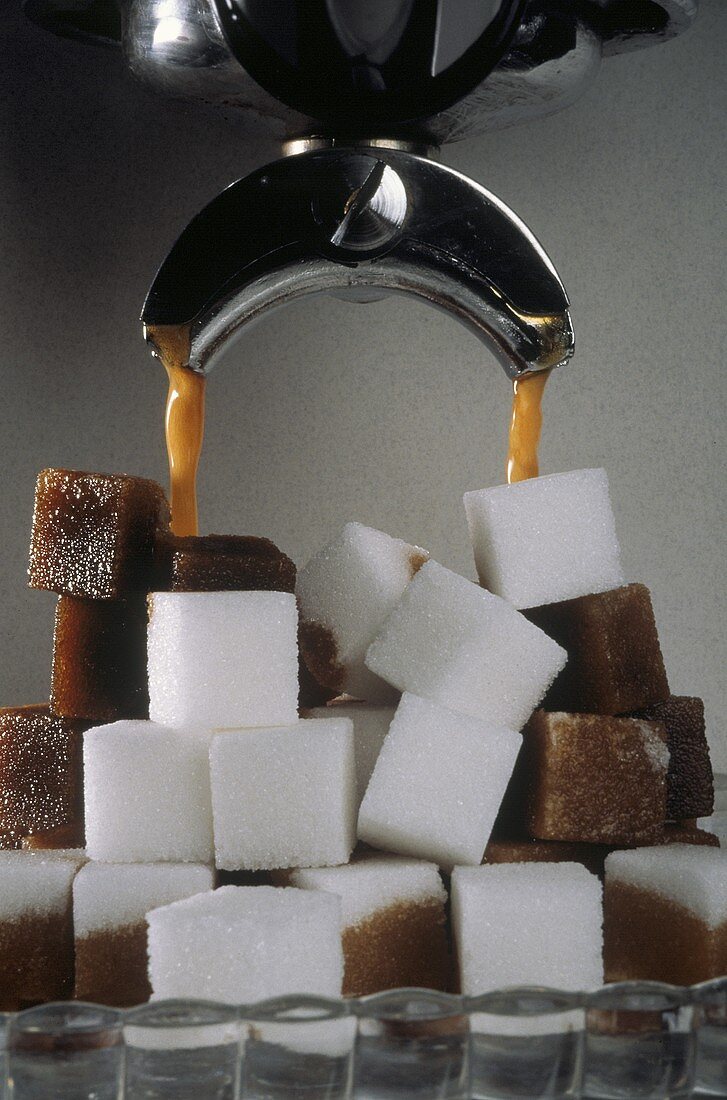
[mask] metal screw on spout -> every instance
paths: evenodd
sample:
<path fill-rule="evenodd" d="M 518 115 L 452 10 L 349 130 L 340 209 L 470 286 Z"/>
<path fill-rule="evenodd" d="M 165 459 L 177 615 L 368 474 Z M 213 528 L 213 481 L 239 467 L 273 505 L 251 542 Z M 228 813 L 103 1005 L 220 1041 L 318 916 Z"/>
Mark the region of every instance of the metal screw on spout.
<path fill-rule="evenodd" d="M 315 220 L 323 232 L 325 241 L 320 241 L 326 253 L 346 262 L 346 254 L 351 254 L 349 262 L 381 254 L 389 248 L 398 238 L 406 217 L 408 204 L 405 186 L 397 172 L 383 161 L 368 155 L 357 153 L 342 154 L 339 162 L 333 166 L 328 186 L 312 199 L 312 209 Z"/>

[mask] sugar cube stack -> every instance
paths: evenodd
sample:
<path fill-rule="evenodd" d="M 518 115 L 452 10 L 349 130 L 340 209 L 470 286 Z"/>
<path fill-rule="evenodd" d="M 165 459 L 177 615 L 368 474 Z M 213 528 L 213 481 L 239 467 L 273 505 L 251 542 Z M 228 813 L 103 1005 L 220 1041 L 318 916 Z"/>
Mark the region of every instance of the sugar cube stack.
<path fill-rule="evenodd" d="M 602 905 L 600 881 L 579 865 L 568 863 L 523 863 L 509 865 L 455 868 L 451 878 L 452 914 L 462 993 L 473 995 L 517 985 L 541 986 L 567 990 L 587 990 L 599 987 L 603 980 L 602 947 Z"/>
<path fill-rule="evenodd" d="M 295 592 L 297 570 L 294 563 L 269 539 L 253 536 L 214 535 L 179 537 L 167 531 L 156 542 L 154 591 L 191 592 L 258 591 Z M 316 682 L 299 651 L 299 706 L 312 707 L 322 705 L 337 693 Z"/>
<path fill-rule="evenodd" d="M 75 999 L 121 1007 L 130 1007 L 148 1001 L 151 992 L 147 974 L 147 911 L 183 898 L 211 890 L 214 884 L 214 873 L 211 867 L 199 864 L 112 864 L 89 862 L 78 872 L 73 883 L 73 922 L 75 942 Z"/>
<path fill-rule="evenodd" d="M 341 942 L 341 899 L 330 893 L 289 888 L 225 886 L 148 912 L 149 975 L 154 999 L 181 997 L 221 1001 L 232 1004 L 248 1003 L 292 993 L 337 997 L 342 993 L 343 961 Z"/>
<path fill-rule="evenodd" d="M 516 732 L 490 722 L 449 711 L 431 701 L 404 692 L 381 751 L 359 811 L 358 838 L 374 847 L 427 860 L 449 869 L 457 864 L 480 864 L 503 795 L 521 747 L 521 738 Z"/>
<path fill-rule="evenodd" d="M 299 574 L 296 587 L 302 618 L 301 644 L 308 666 L 318 680 L 336 690 L 370 702 L 391 702 L 395 695 L 390 686 L 371 671 L 364 663 L 366 651 L 412 578 L 429 556 L 425 550 L 358 523 L 347 523 L 337 539 L 317 553 Z"/>
<path fill-rule="evenodd" d="M 210 759 L 216 865 L 225 870 L 255 870 L 346 863 L 355 845 L 356 797 L 353 728 L 350 718 L 304 719 L 288 727 L 238 730 L 216 735 L 211 742 Z"/>
<path fill-rule="evenodd" d="M 84 736 L 84 774 L 87 853 L 91 859 L 112 862 L 144 862 L 169 861 L 211 862 L 213 858 L 212 814 L 209 769 L 209 747 L 211 736 L 207 731 L 163 727 L 148 721 L 121 720 L 112 724 L 91 728 Z"/>
<path fill-rule="evenodd" d="M 290 593 L 262 591 L 194 592 L 155 593 L 149 597 L 148 670 L 151 720 L 165 725 L 216 728 L 287 725 L 298 719 L 298 662 L 297 639 L 298 618 L 295 597 Z"/>
<path fill-rule="evenodd" d="M 519 609 L 535 607 L 617 587 L 624 583 L 606 472 L 602 469 L 586 469 L 550 475 L 465 493 L 464 503 L 477 569 L 481 584 Z"/>
<path fill-rule="evenodd" d="M 47 705 L 0 709 L 0 829 L 17 837 L 46 832 L 59 827 L 71 828 L 82 833 L 83 825 L 82 735 L 86 724 L 52 715 Z"/>
<path fill-rule="evenodd" d="M 363 798 L 377 760 L 395 713 L 395 708 L 381 705 L 373 705 L 357 702 L 352 704 L 338 703 L 332 706 L 313 708 L 310 712 L 311 718 L 349 718 L 353 725 L 355 762 L 357 802 L 359 806 Z"/>
<path fill-rule="evenodd" d="M 604 951 L 607 980 L 653 980 L 676 984 L 692 984 L 727 974 L 727 851 L 713 848 L 672 845 L 663 847 L 614 852 L 606 860 Z"/>
<path fill-rule="evenodd" d="M 456 575 L 410 543 L 351 522 L 301 572 L 271 541 L 252 536 L 173 537 L 162 489 L 142 479 L 47 469 L 38 479 L 29 571 L 31 585 L 58 593 L 50 705 L 0 711 L 0 856 L 0 1011 L 69 995 L 122 1007 L 153 998 L 190 997 L 242 1004 L 291 993 L 360 996 L 399 986 L 456 989 L 451 938 L 465 995 L 520 983 L 589 990 L 603 981 L 601 876 L 606 880 L 606 964 L 609 977 L 695 982 L 727 970 L 727 854 L 697 822 L 718 822 L 701 700 L 670 696 L 649 591 L 624 579 L 604 471 L 582 470 L 466 494 L 465 504 L 480 584 Z M 451 872 L 451 915 L 440 871 Z"/>
<path fill-rule="evenodd" d="M 521 729 L 567 659 L 565 651 L 506 602 L 432 560 L 421 567 L 367 652 L 366 665 L 401 691 L 427 698 L 443 707 L 513 729 Z"/>
<path fill-rule="evenodd" d="M 301 889 L 323 891 L 339 896 L 342 904 L 342 943 L 344 963 L 343 995 L 362 996 L 387 989 L 402 988 L 428 988 L 447 990 L 451 983 L 451 962 L 448 948 L 445 909 L 446 893 L 435 864 L 401 858 L 371 855 L 346 866 L 295 870 L 290 877 L 290 884 Z"/>
<path fill-rule="evenodd" d="M 0 851 L 0 876 L 2 883 L 0 894 L 0 1011 L 15 1011 L 40 1002 L 62 999 L 71 995 L 73 984 L 73 934 L 71 900 L 72 881 L 82 861 L 74 858 L 47 858 L 39 853 Z"/>

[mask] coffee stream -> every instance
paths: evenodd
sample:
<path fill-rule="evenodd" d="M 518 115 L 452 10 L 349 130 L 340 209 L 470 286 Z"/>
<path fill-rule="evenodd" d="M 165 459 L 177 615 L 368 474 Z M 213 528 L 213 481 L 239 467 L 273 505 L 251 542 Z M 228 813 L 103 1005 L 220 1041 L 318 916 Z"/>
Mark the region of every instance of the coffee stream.
<path fill-rule="evenodd" d="M 188 325 L 176 326 L 147 326 L 146 335 L 170 378 L 165 420 L 166 440 L 170 472 L 172 530 L 177 536 L 198 535 L 196 479 L 204 432 L 205 376 L 189 369 L 190 329 Z M 515 380 L 507 463 L 507 481 L 511 483 L 538 476 L 538 447 L 542 423 L 541 401 L 550 371 L 541 371 Z"/>
<path fill-rule="evenodd" d="M 146 335 L 168 374 L 169 386 L 165 419 L 166 441 L 170 473 L 171 528 L 175 535 L 185 536 L 198 534 L 198 515 L 196 481 L 204 434 L 205 404 L 205 376 L 188 368 L 190 345 L 190 329 L 188 325 L 178 326 L 147 326 Z"/>
<path fill-rule="evenodd" d="M 513 383 L 514 391 L 509 436 L 509 444 L 506 470 L 508 484 L 539 476 L 538 449 L 542 424 L 542 397 L 550 372 L 546 370 L 524 376 Z"/>

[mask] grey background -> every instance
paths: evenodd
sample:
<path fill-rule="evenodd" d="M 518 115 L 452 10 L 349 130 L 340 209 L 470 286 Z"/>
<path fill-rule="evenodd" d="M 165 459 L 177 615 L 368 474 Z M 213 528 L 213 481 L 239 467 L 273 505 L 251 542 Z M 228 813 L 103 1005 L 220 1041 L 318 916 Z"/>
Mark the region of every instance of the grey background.
<path fill-rule="evenodd" d="M 715 764 L 727 771 L 724 550 L 725 306 L 727 55 L 727 4 L 704 0 L 698 24 L 688 35 L 662 47 L 607 60 L 591 93 L 559 116 L 446 148 L 443 160 L 492 188 L 524 218 L 549 250 L 571 295 L 578 342 L 577 359 L 550 382 L 545 404 L 542 472 L 604 464 L 609 473 L 627 575 L 651 587 L 673 691 L 705 697 Z M 162 100 L 135 86 L 116 54 L 61 42 L 24 23 L 15 3 L 1 8 L 0 313 L 3 382 L 0 421 L 2 516 L 0 702 L 6 706 L 47 697 L 54 597 L 24 588 L 34 476 L 46 464 L 136 473 L 167 480 L 161 429 L 166 380 L 143 346 L 137 317 L 154 269 L 189 218 L 224 186 L 276 154 L 273 144 L 243 142 L 233 115 Z M 505 376 L 482 346 L 456 322 L 402 298 L 362 307 L 321 298 L 276 314 L 231 349 L 210 380 L 207 437 L 200 482 L 202 530 L 267 534 L 302 564 L 345 520 L 354 518 L 424 545 L 444 564 L 474 576 L 461 503 L 462 491 L 502 481 L 510 394 Z"/>

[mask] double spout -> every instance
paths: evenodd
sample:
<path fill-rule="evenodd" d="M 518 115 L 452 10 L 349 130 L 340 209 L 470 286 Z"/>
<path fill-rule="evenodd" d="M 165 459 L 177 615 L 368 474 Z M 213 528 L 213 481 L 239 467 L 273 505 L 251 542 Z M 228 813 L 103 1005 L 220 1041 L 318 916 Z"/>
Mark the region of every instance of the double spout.
<path fill-rule="evenodd" d="M 561 365 L 573 355 L 574 342 L 566 292 L 549 258 L 525 224 L 495 196 L 462 174 L 415 153 L 393 147 L 329 147 L 285 157 L 232 184 L 195 217 L 174 245 L 151 286 L 141 317 L 150 340 L 157 325 L 185 326 L 189 332 L 188 367 L 205 375 L 229 341 L 265 313 L 308 294 L 332 293 L 366 301 L 390 292 L 414 295 L 461 319 L 494 353 L 511 379 Z"/>

